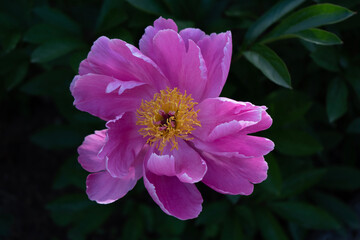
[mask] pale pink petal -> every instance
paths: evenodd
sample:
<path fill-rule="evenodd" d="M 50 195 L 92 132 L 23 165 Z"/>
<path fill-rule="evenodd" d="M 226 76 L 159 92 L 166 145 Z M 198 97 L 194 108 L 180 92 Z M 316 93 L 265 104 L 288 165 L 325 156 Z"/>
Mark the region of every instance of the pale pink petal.
<path fill-rule="evenodd" d="M 259 183 L 267 178 L 267 172 L 268 166 L 263 157 L 253 158 L 228 158 L 220 156 L 204 153 L 204 156 L 207 161 L 208 169 L 207 173 L 204 177 L 203 182 L 210 187 L 219 192 L 225 194 L 233 194 L 250 195 L 253 190 L 253 183 Z"/>
<path fill-rule="evenodd" d="M 91 174 L 87 177 L 86 184 L 86 191 L 89 199 L 101 204 L 106 204 L 111 203 L 123 197 L 129 191 L 136 185 L 137 179 L 129 177 L 123 178 L 114 178 L 106 171 Z"/>
<path fill-rule="evenodd" d="M 207 88 L 204 97 L 207 98 L 214 97 L 218 97 L 220 94 L 227 78 L 230 66 L 231 57 L 232 53 L 232 40 L 231 33 L 232 32 L 228 31 L 225 33 L 216 34 L 214 33 L 201 39 L 197 44 L 201 48 L 201 52 L 206 63 L 208 74 L 208 79 Z"/>
<path fill-rule="evenodd" d="M 207 170 L 206 164 L 199 154 L 182 139 L 178 139 L 178 150 L 176 149 L 171 150 L 171 146 L 170 144 L 161 152 L 153 147 L 149 153 L 147 159 L 147 166 L 148 170 L 155 174 L 159 175 L 170 176 L 177 176 L 180 181 L 188 183 L 193 183 L 201 181 Z"/>
<path fill-rule="evenodd" d="M 95 131 L 95 134 L 88 135 L 84 140 L 82 144 L 78 149 L 78 155 L 79 153 L 78 161 L 85 170 L 91 172 L 96 172 L 100 171 L 105 170 L 105 162 L 104 158 L 99 158 L 98 154 L 105 143 L 105 138 L 107 130 L 104 130 L 100 131 Z"/>
<path fill-rule="evenodd" d="M 140 153 L 146 143 L 146 139 L 142 138 L 144 137 L 137 132 L 141 127 L 136 125 L 136 121 L 137 121 L 135 113 L 131 112 L 127 112 L 113 120 L 109 121 L 106 125 L 108 129 L 107 134 L 107 141 L 98 156 L 106 159 L 106 168 L 110 175 L 114 177 L 123 177 L 127 175 L 131 174 L 135 176 L 137 168 L 142 164 L 142 161 L 136 161 L 137 157 Z"/>
<path fill-rule="evenodd" d="M 270 127 L 272 123 L 272 120 L 266 112 L 266 107 L 262 106 L 256 106 L 248 102 L 242 102 L 233 100 L 226 98 L 220 97 L 218 98 L 212 98 L 206 99 L 195 107 L 195 110 L 199 110 L 198 115 L 198 119 L 201 123 L 202 127 L 194 130 L 192 134 L 206 141 L 211 141 L 235 133 L 242 134 L 246 134 L 264 130 Z"/>
<path fill-rule="evenodd" d="M 185 43 L 186 49 L 188 49 L 188 44 L 189 40 L 191 40 L 195 42 L 197 44 L 201 39 L 205 37 L 206 34 L 201 30 L 196 28 L 187 28 L 180 31 L 179 34 L 183 39 Z"/>
<path fill-rule="evenodd" d="M 149 84 L 159 89 L 166 87 L 167 81 L 156 64 L 149 58 L 143 54 L 135 47 L 119 39 L 109 39 L 103 36 L 95 41 L 86 59 L 81 62 L 79 70 L 79 75 L 84 75 L 91 73 L 104 75 L 116 78 L 122 81 L 136 81 Z"/>
<path fill-rule="evenodd" d="M 189 42 L 189 47 L 187 52 L 186 50 L 184 42 L 180 35 L 173 30 L 160 30 L 155 36 L 153 40 L 153 48 L 156 53 L 153 59 L 161 69 L 165 76 L 169 79 L 172 88 L 177 86 L 181 92 L 186 92 L 191 95 L 199 103 L 202 99 L 203 94 L 207 81 L 207 71 L 206 64 L 203 58 L 199 47 L 191 40 Z"/>
<path fill-rule="evenodd" d="M 142 37 L 139 42 L 139 47 L 141 51 L 141 52 L 150 57 L 154 57 L 153 40 L 154 36 L 161 30 L 167 29 L 171 29 L 175 31 L 176 33 L 178 30 L 177 26 L 175 23 L 172 19 L 165 19 L 161 17 L 160 17 L 154 22 L 154 26 L 150 26 L 146 27 L 144 35 Z"/>
<path fill-rule="evenodd" d="M 203 201 L 200 193 L 194 184 L 185 183 L 178 181 L 180 180 L 176 177 L 160 176 L 148 171 L 144 167 L 144 184 L 150 195 L 153 199 L 160 207 L 164 212 L 168 214 L 178 218 L 184 220 L 195 218 L 198 216 L 202 209 L 201 205 Z"/>
<path fill-rule="evenodd" d="M 71 92 L 75 99 L 74 104 L 79 110 L 88 112 L 105 120 L 113 119 L 124 112 L 129 111 L 135 111 L 140 106 L 142 99 L 151 99 L 155 91 L 155 90 L 148 85 L 140 82 L 130 81 L 121 81 L 112 77 L 95 74 L 86 74 L 88 75 L 78 76 L 75 77 L 71 86 Z"/>

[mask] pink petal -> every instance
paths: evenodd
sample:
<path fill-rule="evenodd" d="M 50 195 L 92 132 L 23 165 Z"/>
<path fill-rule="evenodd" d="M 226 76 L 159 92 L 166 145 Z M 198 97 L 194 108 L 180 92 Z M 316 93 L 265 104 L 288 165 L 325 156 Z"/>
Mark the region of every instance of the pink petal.
<path fill-rule="evenodd" d="M 186 49 L 188 49 L 188 44 L 189 40 L 191 40 L 197 44 L 198 42 L 199 41 L 205 37 L 206 35 L 202 30 L 194 28 L 187 28 L 180 31 L 179 34 L 183 39 L 185 43 Z"/>
<path fill-rule="evenodd" d="M 210 154 L 205 153 L 204 155 L 207 161 L 208 170 L 203 180 L 205 184 L 217 191 L 224 194 L 235 194 L 250 195 L 253 190 L 253 183 L 259 183 L 267 178 L 267 172 L 268 166 L 263 157 L 253 158 L 227 158 Z"/>
<path fill-rule="evenodd" d="M 160 207 L 164 212 L 168 214 L 178 218 L 184 220 L 195 218 L 198 216 L 202 209 L 201 205 L 203 201 L 200 193 L 194 184 L 184 183 L 180 182 L 177 177 L 159 176 L 148 171 L 144 167 L 144 184 L 150 195 L 153 199 Z"/>
<path fill-rule="evenodd" d="M 106 125 L 108 129 L 107 136 L 107 141 L 99 154 L 99 157 L 106 158 L 106 168 L 110 175 L 114 177 L 122 177 L 133 174 L 135 177 L 137 169 L 142 165 L 142 160 L 136 161 L 137 158 L 146 143 L 146 139 L 142 138 L 144 137 L 137 132 L 141 127 L 136 125 L 136 121 L 137 121 L 135 113 L 131 112 L 125 112 L 122 116 L 118 117 L 114 120 L 109 121 Z"/>
<path fill-rule="evenodd" d="M 213 98 L 205 100 L 196 106 L 196 110 L 199 110 L 198 119 L 201 123 L 202 127 L 194 130 L 192 134 L 206 141 L 211 141 L 234 133 L 243 134 L 252 133 L 264 130 L 270 127 L 272 123 L 272 120 L 266 112 L 266 107 L 262 106 L 256 106 L 247 102 L 241 102 L 222 97 L 220 98 Z"/>
<path fill-rule="evenodd" d="M 186 50 L 184 42 L 180 35 L 173 30 L 160 30 L 155 36 L 153 40 L 153 48 L 155 52 L 153 59 L 160 68 L 164 74 L 169 80 L 171 84 L 171 87 L 178 87 L 181 92 L 186 92 L 191 94 L 195 101 L 200 102 L 202 99 L 203 92 L 207 83 L 207 71 L 205 62 L 203 58 L 199 47 L 191 40 L 189 42 L 189 47 L 187 52 Z"/>
<path fill-rule="evenodd" d="M 85 139 L 81 146 L 78 148 L 79 158 L 78 156 L 78 161 L 85 170 L 91 172 L 97 172 L 105 169 L 105 160 L 102 158 L 98 158 L 98 154 L 105 143 L 105 138 L 107 130 L 103 130 L 101 131 L 95 131 L 95 134 L 88 135 Z"/>
<path fill-rule="evenodd" d="M 139 47 L 141 51 L 141 52 L 150 57 L 154 57 L 153 40 L 154 36 L 161 30 L 167 29 L 171 29 L 175 31 L 176 33 L 178 30 L 177 26 L 175 23 L 172 19 L 165 19 L 161 17 L 154 21 L 154 27 L 152 26 L 148 26 L 145 30 L 145 32 L 139 42 Z"/>
<path fill-rule="evenodd" d="M 206 98 L 215 97 L 219 96 L 225 83 L 229 71 L 232 52 L 232 40 L 231 33 L 232 32 L 228 31 L 225 33 L 216 34 L 214 33 L 209 36 L 206 36 L 197 43 L 200 48 L 201 48 L 201 52 L 205 61 L 208 72 L 208 79 L 207 88 L 204 97 Z"/>
<path fill-rule="evenodd" d="M 81 62 L 79 70 L 79 75 L 84 75 L 91 73 L 104 75 L 116 78 L 122 81 L 136 81 L 149 84 L 156 87 L 159 90 L 167 86 L 166 85 L 167 81 L 156 64 L 149 58 L 143 54 L 135 47 L 119 39 L 113 39 L 111 40 L 106 37 L 101 37 L 95 41 L 87 58 Z"/>
<path fill-rule="evenodd" d="M 157 175 L 172 176 L 177 176 L 180 181 L 188 183 L 193 183 L 201 181 L 206 172 L 207 169 L 205 161 L 201 157 L 201 156 L 182 139 L 178 139 L 178 150 L 176 149 L 171 150 L 171 146 L 169 145 L 164 149 L 163 154 L 153 147 L 151 151 L 148 154 L 147 161 L 147 165 L 148 170 Z"/>
<path fill-rule="evenodd" d="M 123 197 L 129 191 L 136 185 L 137 179 L 129 177 L 123 178 L 115 178 L 110 175 L 107 171 L 100 172 L 91 174 L 87 177 L 86 184 L 86 191 L 89 199 L 101 204 L 106 204 L 111 203 Z"/>
<path fill-rule="evenodd" d="M 153 89 L 144 83 L 132 81 L 121 81 L 112 77 L 95 74 L 88 74 L 81 76 L 76 76 L 73 81 L 71 88 L 72 94 L 75 98 L 74 105 L 80 110 L 88 112 L 105 120 L 113 119 L 124 112 L 129 111 L 135 111 L 140 106 L 142 99 L 148 99 L 152 98 L 154 91 Z"/>

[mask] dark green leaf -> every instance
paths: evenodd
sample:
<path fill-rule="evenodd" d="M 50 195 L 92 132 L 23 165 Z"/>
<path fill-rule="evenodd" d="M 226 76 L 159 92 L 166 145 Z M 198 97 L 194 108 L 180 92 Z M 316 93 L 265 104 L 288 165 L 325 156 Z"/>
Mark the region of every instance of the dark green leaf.
<path fill-rule="evenodd" d="M 285 240 L 289 239 L 285 233 L 284 229 L 282 227 L 278 221 L 268 210 L 264 208 L 261 208 L 255 211 L 256 219 L 260 228 L 261 235 L 263 236 L 263 239 L 268 240 Z"/>
<path fill-rule="evenodd" d="M 251 26 L 247 32 L 245 36 L 245 43 L 248 43 L 254 40 L 263 32 L 270 26 L 282 17 L 305 1 L 306 0 L 286 0 L 279 2 L 276 4 L 263 15 L 253 24 Z"/>
<path fill-rule="evenodd" d="M 255 217 L 252 210 L 247 206 L 243 205 L 239 205 L 237 206 L 236 207 L 236 215 L 240 222 L 241 222 L 244 235 L 249 236 L 249 239 L 252 239 L 255 235 L 257 232 L 257 226 L 256 222 Z"/>
<path fill-rule="evenodd" d="M 83 139 L 83 135 L 79 133 L 75 130 L 69 126 L 57 126 L 49 126 L 42 129 L 38 131 L 34 134 L 30 138 L 33 143 L 43 148 L 48 149 L 60 149 L 73 148 L 77 146 L 81 143 Z"/>
<path fill-rule="evenodd" d="M 337 220 L 324 210 L 304 202 L 278 202 L 270 205 L 271 208 L 280 216 L 286 220 L 292 222 L 296 223 L 304 227 L 312 229 L 339 229 L 340 225 Z"/>
<path fill-rule="evenodd" d="M 66 29 L 66 30 L 76 34 L 82 33 L 78 24 L 78 23 L 69 18 L 69 17 L 60 11 L 59 10 L 47 7 L 43 6 L 45 7 L 38 7 L 34 9 L 35 14 L 41 18 L 45 23 L 52 25 L 54 25 L 60 28 Z"/>
<path fill-rule="evenodd" d="M 349 125 L 347 129 L 347 132 L 352 133 L 360 134 L 360 117 L 355 119 L 354 119 Z"/>
<path fill-rule="evenodd" d="M 225 222 L 221 230 L 221 235 L 220 239 L 222 240 L 237 239 L 243 239 L 242 225 L 238 219 L 233 217 L 230 217 L 226 218 Z"/>
<path fill-rule="evenodd" d="M 333 122 L 345 114 L 347 110 L 347 102 L 348 92 L 346 84 L 342 81 L 338 79 L 335 79 L 331 81 L 327 90 L 326 103 L 326 108 L 328 116 L 329 122 Z"/>
<path fill-rule="evenodd" d="M 54 189 L 61 189 L 71 185 L 75 186 L 81 189 L 85 189 L 85 182 L 87 173 L 82 169 L 76 158 L 72 157 L 72 158 L 67 159 L 60 169 L 54 181 L 53 185 Z"/>
<path fill-rule="evenodd" d="M 335 167 L 331 167 L 327 168 L 327 172 L 321 182 L 323 187 L 327 189 L 336 190 L 354 191 L 360 189 L 360 170 L 356 168 L 349 167 L 343 166 L 333 166 Z"/>
<path fill-rule="evenodd" d="M 335 23 L 342 21 L 348 18 L 355 13 L 343 7 L 331 4 L 318 4 L 300 10 L 292 14 L 286 18 L 276 27 L 267 35 L 266 39 L 275 38 L 282 35 L 290 34 L 299 32 L 307 29 Z"/>
<path fill-rule="evenodd" d="M 217 224 L 223 221 L 227 214 L 230 206 L 228 202 L 223 201 L 219 201 L 204 206 L 204 209 L 196 221 L 197 224 L 208 224 L 212 223 L 213 224 Z"/>
<path fill-rule="evenodd" d="M 24 41 L 32 43 L 36 43 L 39 44 L 57 40 L 58 39 L 71 38 L 71 34 L 61 28 L 52 25 L 47 23 L 41 23 L 39 24 L 34 25 L 25 33 L 24 37 Z"/>
<path fill-rule="evenodd" d="M 257 44 L 253 46 L 250 50 L 246 51 L 243 53 L 246 58 L 250 62 L 256 67 L 268 78 L 275 83 L 279 85 L 284 87 L 291 88 L 291 80 L 290 75 L 287 68 L 285 64 L 277 54 L 269 48 L 264 45 Z"/>
<path fill-rule="evenodd" d="M 166 11 L 164 7 L 161 3 L 160 1 L 152 0 L 125 0 L 129 3 L 140 10 L 151 14 L 158 15 L 167 15 Z"/>
<path fill-rule="evenodd" d="M 282 153 L 286 155 L 295 156 L 306 156 L 314 154 L 322 150 L 322 146 L 319 141 L 307 132 L 303 131 L 294 130 L 290 129 L 290 130 L 276 132 L 272 137 L 272 139 L 275 143 L 275 149 Z"/>
<path fill-rule="evenodd" d="M 290 35 L 301 39 L 309 42 L 321 45 L 333 45 L 342 44 L 342 41 L 334 34 L 321 29 L 311 28 L 312 29 L 307 29 Z"/>
<path fill-rule="evenodd" d="M 12 73 L 7 76 L 6 83 L 6 87 L 8 91 L 11 90 L 23 81 L 28 71 L 28 66 L 29 66 L 28 62 L 22 62 L 24 63 L 19 63 L 17 67 Z"/>
<path fill-rule="evenodd" d="M 268 175 L 267 179 L 260 185 L 267 192 L 264 194 L 268 195 L 268 193 L 271 193 L 276 196 L 280 196 L 282 189 L 282 176 L 277 161 L 272 154 L 268 154 L 265 158 L 269 166 Z"/>
<path fill-rule="evenodd" d="M 339 57 L 337 52 L 335 48 L 331 47 L 329 47 L 317 46 L 315 50 L 310 55 L 311 57 L 317 65 L 329 71 L 336 72 L 340 70 L 339 65 Z"/>
<path fill-rule="evenodd" d="M 78 49 L 84 46 L 80 41 L 68 39 L 59 39 L 49 42 L 47 42 L 41 45 L 35 49 L 31 55 L 31 62 L 36 63 L 41 63 L 48 62 L 55 59 L 65 55 L 71 52 L 76 49 Z"/>
<path fill-rule="evenodd" d="M 341 221 L 348 225 L 352 229 L 356 230 L 360 228 L 360 220 L 354 209 L 353 209 L 348 205 L 346 204 L 336 197 L 328 194 L 317 192 L 313 194 L 312 195 L 319 206 L 321 206 L 327 210 L 331 213 Z"/>
<path fill-rule="evenodd" d="M 282 195 L 282 197 L 288 197 L 290 196 L 299 194 L 303 192 L 318 183 L 325 174 L 326 173 L 326 169 L 312 169 L 305 171 L 292 176 L 284 181 Z"/>

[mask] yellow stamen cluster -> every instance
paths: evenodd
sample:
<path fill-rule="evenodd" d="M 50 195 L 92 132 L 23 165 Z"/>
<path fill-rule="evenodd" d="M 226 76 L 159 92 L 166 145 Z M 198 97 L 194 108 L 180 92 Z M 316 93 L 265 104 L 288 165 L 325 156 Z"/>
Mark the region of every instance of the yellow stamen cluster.
<path fill-rule="evenodd" d="M 189 140 L 193 139 L 187 135 L 193 131 L 195 126 L 201 126 L 199 121 L 197 119 L 197 114 L 199 110 L 195 111 L 194 107 L 197 103 L 193 101 L 190 95 L 180 93 L 177 88 L 171 89 L 167 88 L 166 90 L 161 90 L 160 93 L 156 93 L 151 101 L 143 101 L 140 107 L 137 111 L 137 120 L 136 124 L 144 127 L 139 130 L 140 134 L 148 138 L 147 143 L 151 145 L 155 143 L 157 148 L 162 152 L 169 142 L 172 146 L 171 151 L 175 148 L 178 149 L 177 137 L 185 140 Z"/>

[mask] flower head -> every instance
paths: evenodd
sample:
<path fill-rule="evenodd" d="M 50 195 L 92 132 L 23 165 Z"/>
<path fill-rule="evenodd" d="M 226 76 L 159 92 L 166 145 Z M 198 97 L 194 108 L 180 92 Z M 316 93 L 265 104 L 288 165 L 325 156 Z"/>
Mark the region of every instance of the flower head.
<path fill-rule="evenodd" d="M 82 145 L 78 148 L 79 162 L 85 170 L 91 172 L 86 181 L 88 195 L 90 199 L 104 204 L 113 202 L 122 197 L 135 186 L 136 182 L 142 177 L 146 188 L 153 199 L 165 213 L 181 219 L 196 218 L 201 211 L 203 199 L 195 184 L 201 181 L 219 193 L 250 195 L 253 190 L 253 184 L 261 182 L 266 179 L 268 166 L 263 157 L 273 149 L 274 143 L 265 138 L 248 135 L 268 128 L 273 123 L 264 106 L 256 106 L 248 102 L 240 102 L 219 96 L 228 75 L 232 51 L 231 32 L 207 35 L 199 29 L 187 28 L 179 32 L 173 20 L 160 18 L 154 22 L 154 26 L 147 27 L 139 45 L 139 49 L 121 40 L 101 37 L 95 42 L 87 58 L 81 62 L 78 75 L 74 79 L 70 88 L 75 99 L 74 104 L 79 110 L 85 111 L 107 121 L 105 130 L 98 131 L 86 137 Z"/>

